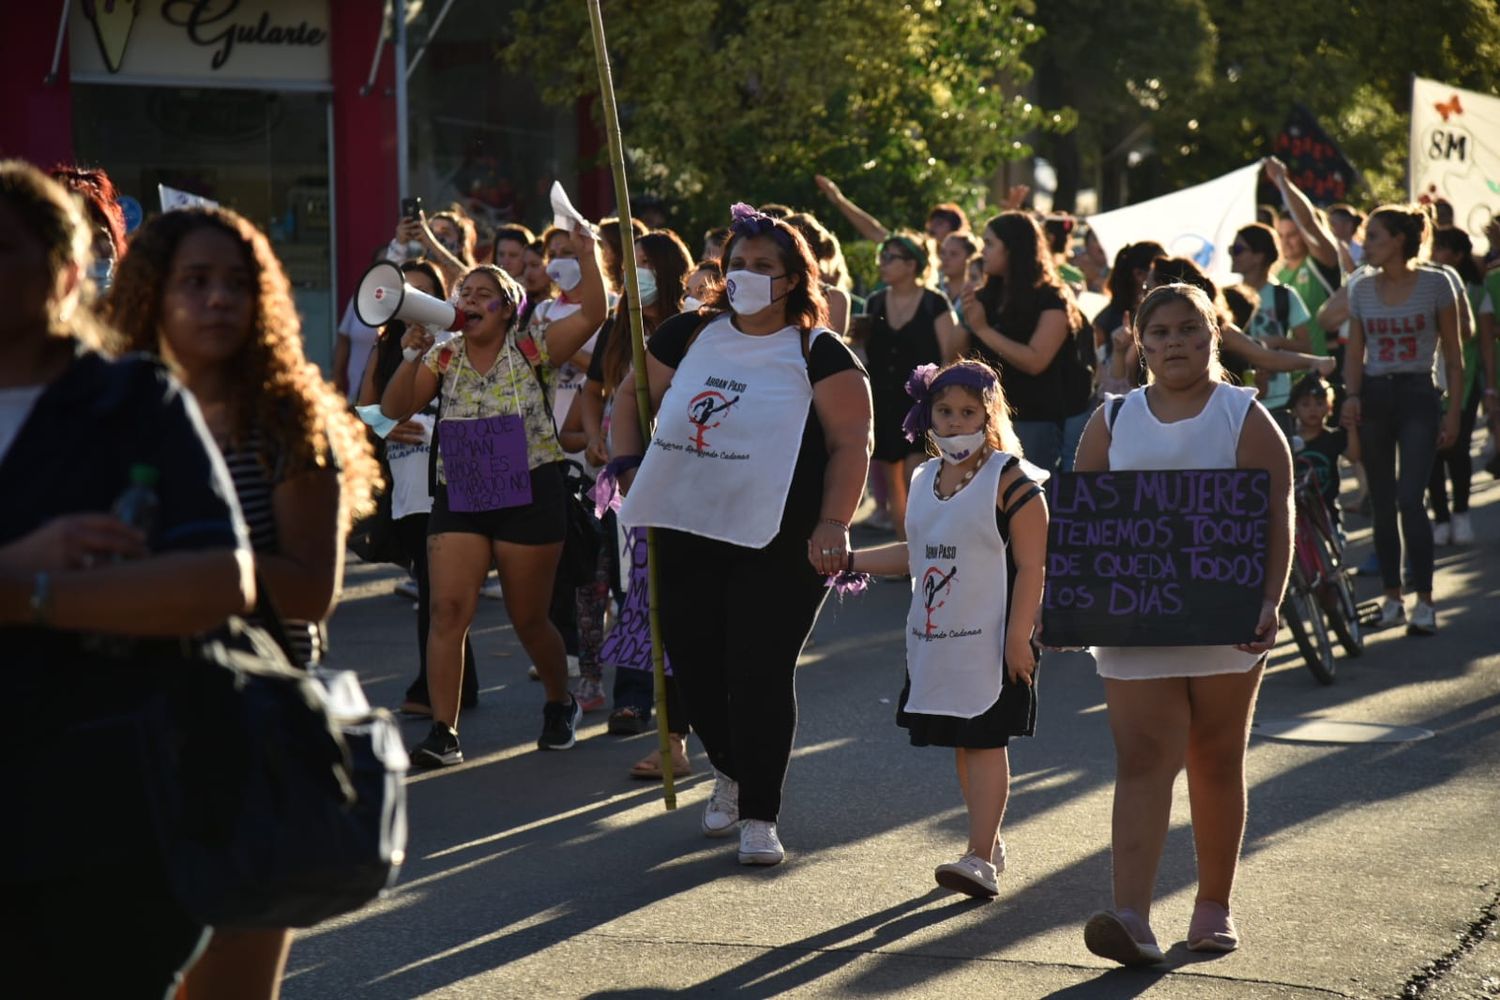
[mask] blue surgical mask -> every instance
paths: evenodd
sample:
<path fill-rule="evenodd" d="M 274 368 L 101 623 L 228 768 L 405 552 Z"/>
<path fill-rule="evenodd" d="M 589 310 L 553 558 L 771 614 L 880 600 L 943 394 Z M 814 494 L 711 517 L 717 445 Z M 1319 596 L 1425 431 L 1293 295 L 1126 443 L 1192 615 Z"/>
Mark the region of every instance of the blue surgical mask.
<path fill-rule="evenodd" d="M 652 305 L 658 300 L 658 290 L 656 282 L 656 275 L 652 269 L 638 266 L 636 269 L 640 303 L 643 307 Z"/>

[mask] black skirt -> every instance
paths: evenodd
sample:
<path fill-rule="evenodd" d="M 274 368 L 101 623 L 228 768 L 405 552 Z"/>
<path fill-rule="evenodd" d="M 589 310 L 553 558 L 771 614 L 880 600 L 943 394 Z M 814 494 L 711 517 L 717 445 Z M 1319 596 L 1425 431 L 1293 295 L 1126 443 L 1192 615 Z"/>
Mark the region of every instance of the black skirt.
<path fill-rule="evenodd" d="M 897 724 L 908 730 L 912 746 L 935 746 L 977 749 L 1005 748 L 1012 737 L 1028 737 L 1034 735 L 1037 704 L 1037 686 L 1040 670 L 1039 660 L 1030 685 L 1010 681 L 1008 676 L 995 703 L 981 715 L 969 719 L 905 711 L 910 692 L 910 679 L 907 675 L 898 703 Z"/>

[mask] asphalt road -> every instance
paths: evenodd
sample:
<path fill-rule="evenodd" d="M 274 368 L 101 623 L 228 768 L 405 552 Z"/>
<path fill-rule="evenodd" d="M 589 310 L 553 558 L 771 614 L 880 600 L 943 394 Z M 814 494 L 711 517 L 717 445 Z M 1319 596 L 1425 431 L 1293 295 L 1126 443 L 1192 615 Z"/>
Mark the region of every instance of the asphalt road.
<path fill-rule="evenodd" d="M 1010 861 L 998 901 L 981 904 L 936 888 L 930 870 L 963 852 L 965 819 L 948 750 L 911 748 L 892 718 L 902 676 L 903 587 L 879 583 L 865 596 L 827 605 L 799 671 L 800 727 L 780 825 L 789 859 L 776 869 L 739 867 L 732 840 L 708 841 L 697 831 L 710 780 L 700 747 L 674 812 L 664 809 L 659 786 L 631 781 L 626 772 L 656 738 L 607 736 L 602 712 L 590 715 L 573 751 L 537 753 L 541 696 L 498 602 L 483 601 L 475 635 L 480 658 L 481 705 L 462 720 L 465 765 L 410 778 L 411 853 L 394 892 L 364 910 L 298 935 L 284 992 L 286 998 L 790 996 L 1155 998 L 1500 997 L 1500 537 L 1500 483 L 1476 472 L 1476 546 L 1439 549 L 1440 635 L 1429 640 L 1379 633 L 1359 661 L 1341 661 L 1336 685 L 1316 685 L 1283 631 L 1262 688 L 1257 723 L 1316 718 L 1425 727 L 1432 738 L 1393 744 L 1316 744 L 1253 738 L 1249 753 L 1250 815 L 1234 908 L 1245 943 L 1238 953 L 1206 960 L 1183 945 L 1194 889 L 1194 861 L 1182 778 L 1152 920 L 1169 960 L 1157 971 L 1116 970 L 1083 948 L 1082 921 L 1109 901 L 1109 825 L 1113 764 L 1100 683 L 1086 654 L 1047 655 L 1041 668 L 1038 736 L 1012 745 L 1013 790 L 1004 827 Z M 411 603 L 390 594 L 394 570 L 355 564 L 332 628 L 333 664 L 359 670 L 372 701 L 394 707 L 416 663 Z M 1368 551 L 1368 522 L 1353 520 L 1356 560 Z M 404 724 L 413 742 L 425 724 Z"/>

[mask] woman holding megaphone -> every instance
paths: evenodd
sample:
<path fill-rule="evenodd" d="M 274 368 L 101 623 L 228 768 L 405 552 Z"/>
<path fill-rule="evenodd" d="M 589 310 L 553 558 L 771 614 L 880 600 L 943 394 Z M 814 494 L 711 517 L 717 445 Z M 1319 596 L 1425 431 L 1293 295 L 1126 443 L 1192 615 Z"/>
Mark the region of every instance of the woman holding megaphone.
<path fill-rule="evenodd" d="M 574 355 L 604 319 L 606 307 L 596 236 L 580 228 L 569 235 L 582 275 L 574 295 L 581 308 L 567 316 L 523 331 L 518 320 L 525 292 L 512 276 L 489 264 L 471 268 L 458 284 L 459 335 L 439 345 L 429 331 L 413 325 L 402 338 L 403 361 L 387 385 L 380 406 L 387 417 L 403 420 L 439 398 L 432 510 L 427 531 L 432 615 L 427 653 L 433 725 L 429 735 L 411 751 L 414 766 L 442 767 L 463 761 L 457 734 L 463 643 L 474 614 L 479 588 L 492 561 L 498 568 L 508 615 L 547 692 L 540 749 L 571 748 L 580 707 L 568 692 L 564 641 L 546 614 L 566 531 L 563 459 L 547 400 L 559 365 Z"/>

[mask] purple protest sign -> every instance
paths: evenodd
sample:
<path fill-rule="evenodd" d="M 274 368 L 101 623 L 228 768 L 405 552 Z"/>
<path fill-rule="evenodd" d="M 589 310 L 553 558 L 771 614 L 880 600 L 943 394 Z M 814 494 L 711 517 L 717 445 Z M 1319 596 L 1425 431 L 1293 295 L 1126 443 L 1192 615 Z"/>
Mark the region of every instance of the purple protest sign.
<path fill-rule="evenodd" d="M 1269 556 L 1270 473 L 1257 469 L 1210 470 L 1144 470 L 1057 474 L 1048 483 L 1049 527 L 1041 641 L 1056 646 L 1145 646 L 1228 645 L 1253 639 L 1263 595 Z"/>
<path fill-rule="evenodd" d="M 631 562 L 626 596 L 615 624 L 606 638 L 600 653 L 600 661 L 620 669 L 648 671 L 653 669 L 651 640 L 649 620 L 647 546 L 644 532 L 630 531 L 629 536 Z M 670 663 L 666 663 L 666 674 L 671 675 Z"/>
<path fill-rule="evenodd" d="M 532 493 L 524 422 L 519 415 L 498 415 L 479 419 L 443 419 L 439 425 L 438 439 L 450 509 L 458 512 L 480 512 L 525 505 L 532 501 Z"/>

